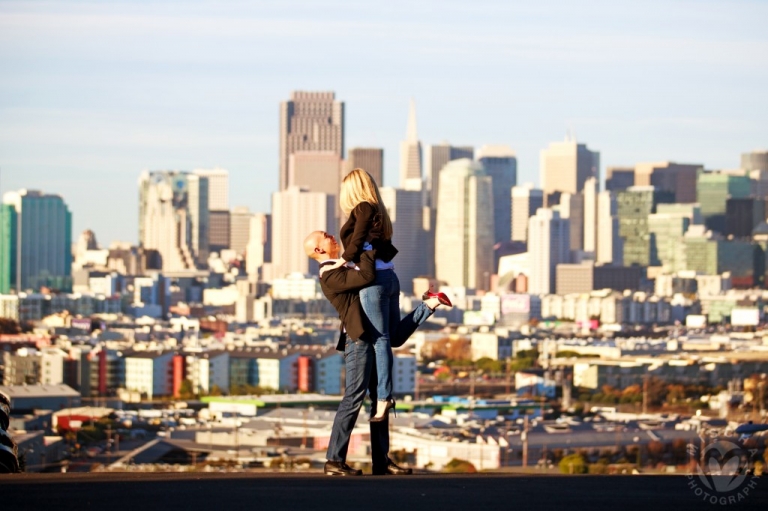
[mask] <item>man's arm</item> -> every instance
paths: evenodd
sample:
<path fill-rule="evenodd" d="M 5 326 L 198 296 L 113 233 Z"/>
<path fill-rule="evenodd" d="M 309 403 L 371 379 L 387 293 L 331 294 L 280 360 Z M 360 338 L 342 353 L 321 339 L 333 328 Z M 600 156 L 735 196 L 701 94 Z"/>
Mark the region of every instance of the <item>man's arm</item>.
<path fill-rule="evenodd" d="M 352 291 L 356 291 L 372 283 L 375 279 L 375 251 L 370 250 L 363 253 L 359 265 L 358 263 L 359 270 L 351 269 L 343 266 L 340 268 L 324 272 L 321 278 L 327 287 L 332 291 L 338 293 Z"/>

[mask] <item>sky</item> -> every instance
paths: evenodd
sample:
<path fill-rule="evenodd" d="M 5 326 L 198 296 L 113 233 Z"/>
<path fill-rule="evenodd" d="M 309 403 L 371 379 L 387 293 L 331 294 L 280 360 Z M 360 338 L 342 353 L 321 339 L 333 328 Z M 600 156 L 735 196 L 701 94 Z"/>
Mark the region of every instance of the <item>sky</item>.
<path fill-rule="evenodd" d="M 518 154 L 518 182 L 539 182 L 539 151 L 569 134 L 601 154 L 601 169 L 647 161 L 701 163 L 708 169 L 738 169 L 741 153 L 768 147 L 768 2 L 761 0 L 460 1 L 444 0 L 370 2 L 309 0 L 253 1 L 0 1 L 0 192 L 29 188 L 62 195 L 73 213 L 73 238 L 90 227 L 104 246 L 113 240 L 138 241 L 138 180 L 141 170 L 223 168 L 230 171 L 230 205 L 268 212 L 278 184 L 279 104 L 294 90 L 332 90 L 346 105 L 346 146 L 384 147 L 385 185 L 397 186 L 400 141 L 405 138 L 409 99 L 416 101 L 419 137 L 424 145 L 446 141 L 458 145 L 509 144 Z"/>

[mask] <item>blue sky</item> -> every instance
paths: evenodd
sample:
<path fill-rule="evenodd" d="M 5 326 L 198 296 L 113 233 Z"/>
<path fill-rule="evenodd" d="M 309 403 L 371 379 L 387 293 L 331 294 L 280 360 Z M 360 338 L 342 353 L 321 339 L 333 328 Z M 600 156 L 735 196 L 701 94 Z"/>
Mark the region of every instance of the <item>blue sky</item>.
<path fill-rule="evenodd" d="M 293 90 L 334 90 L 346 104 L 347 146 L 377 146 L 385 148 L 385 184 L 396 185 L 399 142 L 405 135 L 409 98 L 416 100 L 419 134 L 423 143 L 508 144 L 518 153 L 519 181 L 538 181 L 539 150 L 570 132 L 601 154 L 602 167 L 660 160 L 701 163 L 710 169 L 738 167 L 740 153 L 768 146 L 768 2 L 760 1 L 476 1 L 369 2 L 320 0 L 267 2 L 33 1 L 0 1 L 0 191 L 31 187 L 63 195 L 74 214 L 74 236 L 91 227 L 101 242 L 137 239 L 137 179 L 142 169 L 188 169 L 219 166 L 230 170 L 231 205 L 246 205 L 255 211 L 267 211 L 278 182 L 278 105 Z"/>

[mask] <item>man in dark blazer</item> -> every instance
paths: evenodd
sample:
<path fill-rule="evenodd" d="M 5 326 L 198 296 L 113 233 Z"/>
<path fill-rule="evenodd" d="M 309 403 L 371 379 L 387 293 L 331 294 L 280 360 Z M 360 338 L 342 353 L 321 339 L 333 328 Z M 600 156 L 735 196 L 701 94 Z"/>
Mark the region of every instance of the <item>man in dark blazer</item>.
<path fill-rule="evenodd" d="M 351 435 L 366 393 L 370 393 L 374 408 L 377 402 L 376 393 L 377 383 L 375 357 L 372 341 L 366 336 L 366 330 L 371 328 L 361 306 L 358 291 L 373 282 L 375 277 L 375 251 L 364 251 L 358 267 L 350 268 L 339 256 L 340 248 L 332 235 L 322 231 L 314 231 L 305 240 L 305 250 L 308 256 L 320 263 L 320 284 L 322 291 L 338 312 L 341 323 L 337 350 L 344 352 L 346 375 L 345 392 L 334 420 L 324 471 L 329 475 L 362 475 L 361 471 L 353 469 L 345 463 Z M 381 422 L 370 422 L 370 429 L 373 475 L 411 475 L 412 470 L 399 467 L 388 457 L 389 445 L 388 419 Z M 398 347 L 433 313 L 436 303 L 424 302 L 400 322 L 391 340 L 392 347 Z"/>

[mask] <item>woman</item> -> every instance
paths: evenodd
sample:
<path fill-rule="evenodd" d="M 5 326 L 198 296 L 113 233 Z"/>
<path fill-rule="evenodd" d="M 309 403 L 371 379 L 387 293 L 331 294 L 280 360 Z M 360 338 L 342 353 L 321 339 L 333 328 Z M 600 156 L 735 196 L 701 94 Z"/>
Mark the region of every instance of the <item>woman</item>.
<path fill-rule="evenodd" d="M 391 242 L 393 232 L 390 218 L 380 196 L 376 183 L 368 173 L 358 168 L 350 172 L 342 181 L 340 196 L 341 209 L 349 217 L 339 233 L 345 250 L 341 257 L 348 262 L 358 263 L 364 250 L 372 248 L 376 250 L 376 277 L 373 284 L 361 290 L 359 294 L 364 313 L 371 323 L 378 381 L 376 413 L 370 420 L 377 423 L 384 420 L 390 408 L 394 408 L 395 403 L 392 394 L 392 378 L 393 356 L 389 339 L 400 320 L 399 296 L 400 286 L 392 261 L 398 251 Z M 439 303 L 450 306 L 451 302 L 445 294 L 426 292 L 422 298 L 426 300 L 436 298 Z"/>

